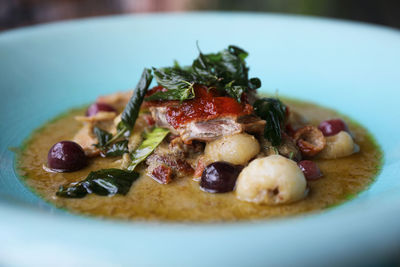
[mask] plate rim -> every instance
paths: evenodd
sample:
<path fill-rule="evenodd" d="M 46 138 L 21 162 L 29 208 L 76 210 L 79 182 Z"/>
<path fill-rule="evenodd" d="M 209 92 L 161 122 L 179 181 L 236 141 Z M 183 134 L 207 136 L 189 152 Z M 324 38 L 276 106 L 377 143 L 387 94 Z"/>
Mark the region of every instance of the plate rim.
<path fill-rule="evenodd" d="M 161 227 L 158 231 L 165 231 L 174 230 L 178 227 L 184 227 L 186 232 L 196 236 L 207 231 L 222 231 L 225 235 L 227 230 L 241 230 L 251 228 L 267 230 L 279 228 L 282 229 L 280 225 L 284 225 L 283 229 L 291 229 L 301 221 L 300 225 L 305 229 L 309 229 L 309 227 L 303 223 L 323 217 L 329 219 L 336 216 L 337 212 L 342 215 L 332 221 L 329 226 L 343 226 L 348 218 L 359 218 L 361 210 L 354 211 L 354 206 L 362 207 L 364 203 L 351 203 L 351 205 L 343 206 L 317 213 L 265 220 L 253 222 L 249 221 L 244 222 L 222 223 L 211 224 L 207 223 L 188 223 L 152 222 L 123 222 L 119 220 L 96 220 L 89 219 L 90 223 L 96 224 L 96 228 L 99 232 L 103 226 L 109 229 L 115 229 L 116 232 L 132 230 L 131 227 L 137 228 L 144 227 L 146 231 L 154 231 L 154 226 Z M 150 18 L 157 16 L 174 16 L 178 13 L 172 12 L 167 13 L 124 15 L 115 15 L 64 21 L 42 24 L 4 31 L 0 32 L 0 42 L 9 35 L 19 36 L 24 35 L 28 32 L 45 30 L 52 27 L 66 27 L 78 23 L 96 23 L 105 19 L 129 19 L 133 17 Z M 274 13 L 232 12 L 186 12 L 182 13 L 178 12 L 179 15 L 189 16 L 194 15 L 199 16 L 208 15 L 219 16 L 220 14 L 224 16 L 238 15 L 255 16 L 264 16 L 284 18 L 293 18 L 327 22 L 335 24 L 340 23 L 346 24 L 352 26 L 371 28 L 381 30 L 388 30 L 399 34 L 399 30 L 384 26 L 360 22 L 354 22 L 340 19 L 328 18 L 314 17 L 299 15 L 290 15 Z M 88 219 L 83 216 L 61 216 L 44 213 L 43 216 L 48 220 L 51 227 L 56 227 L 65 226 L 68 231 L 72 231 L 71 227 L 67 227 L 68 224 L 75 226 Z M 31 214 L 32 209 L 26 214 L 24 209 L 20 210 L 4 202 L 0 202 L 0 211 L 5 211 L 11 214 L 13 213 L 19 221 L 16 225 L 26 225 L 28 222 L 20 220 L 26 216 L 35 221 L 40 217 L 35 211 Z M 391 212 L 400 210 L 400 208 L 393 207 L 384 211 L 384 214 L 392 214 Z M 388 199 L 398 206 L 400 207 L 400 198 L 398 199 Z M 5 225 L 12 222 L 9 217 L 6 221 L 0 221 L 0 225 Z M 382 169 L 385 167 L 386 158 L 386 154 L 383 152 Z M 384 237 L 387 237 L 391 233 L 386 230 Z M 382 214 L 382 211 L 374 211 L 374 214 Z M 343 212 L 349 216 L 343 219 Z M 396 233 L 399 233 L 400 229 L 397 226 Z M 13 164 L 15 161 L 15 155 L 13 155 Z M 138 232 L 136 228 L 132 233 Z M 342 233 L 349 231 L 344 229 Z M 250 233 L 255 234 L 253 229 Z M 379 173 L 376 179 L 379 179 Z M 379 146 L 379 138 L 377 142 Z M 392 220 L 395 218 L 390 216 Z M 362 217 L 361 218 L 365 217 L 365 213 Z"/>

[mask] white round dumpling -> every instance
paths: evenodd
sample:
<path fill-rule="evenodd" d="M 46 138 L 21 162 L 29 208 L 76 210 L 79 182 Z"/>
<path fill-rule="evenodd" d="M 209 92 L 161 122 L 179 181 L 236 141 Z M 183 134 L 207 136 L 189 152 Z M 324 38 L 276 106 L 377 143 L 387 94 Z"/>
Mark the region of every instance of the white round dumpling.
<path fill-rule="evenodd" d="M 306 180 L 303 173 L 294 161 L 291 160 L 279 155 L 273 155 L 253 160 L 247 167 L 243 169 L 238 178 L 236 185 L 236 196 L 239 200 L 261 204 L 280 204 L 294 202 L 303 198 L 306 194 Z"/>
<path fill-rule="evenodd" d="M 349 133 L 345 131 L 341 131 L 335 135 L 326 137 L 326 144 L 323 150 L 319 152 L 318 157 L 325 159 L 334 159 L 348 156 L 358 151 L 358 146 L 354 143 L 353 139 Z"/>
<path fill-rule="evenodd" d="M 205 157 L 208 161 L 212 162 L 219 161 L 223 161 L 231 163 L 231 164 L 244 165 L 258 154 L 260 150 L 260 146 L 258 142 L 254 136 L 244 133 L 226 136 L 225 136 L 214 141 L 207 143 L 205 149 Z"/>

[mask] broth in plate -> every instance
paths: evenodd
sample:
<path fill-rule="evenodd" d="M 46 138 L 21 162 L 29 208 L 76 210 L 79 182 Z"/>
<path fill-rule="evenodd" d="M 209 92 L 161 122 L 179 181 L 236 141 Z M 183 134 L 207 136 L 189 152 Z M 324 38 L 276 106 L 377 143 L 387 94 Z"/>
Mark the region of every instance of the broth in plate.
<path fill-rule="evenodd" d="M 56 193 L 60 185 L 83 180 L 90 171 L 114 167 L 118 168 L 120 164 L 120 158 L 109 157 L 105 158 L 99 157 L 90 159 L 88 166 L 76 172 L 50 173 L 42 169 L 47 159 L 47 154 L 51 145 L 62 140 L 71 140 L 82 125 L 73 118 L 84 114 L 85 108 L 72 110 L 51 121 L 36 131 L 29 137 L 17 159 L 17 166 L 18 172 L 26 184 L 45 200 L 60 208 L 79 214 L 127 220 L 184 221 L 200 222 L 223 221 L 237 221 L 272 218 L 311 212 L 317 212 L 342 203 L 365 189 L 372 183 L 380 168 L 382 153 L 366 129 L 356 123 L 346 120 L 357 144 L 361 147 L 359 152 L 347 157 L 329 160 L 321 159 L 314 159 L 324 176 L 320 179 L 308 182 L 309 193 L 307 197 L 294 203 L 277 205 L 261 205 L 239 201 L 233 192 L 217 194 L 211 194 L 200 190 L 198 182 L 193 180 L 191 176 L 175 178 L 172 182 L 166 185 L 158 183 L 145 173 L 143 166 L 139 166 L 140 178 L 135 181 L 127 195 L 116 195 L 111 197 L 94 195 L 89 195 L 84 198 L 73 199 L 57 197 Z M 315 125 L 324 120 L 343 116 L 332 110 L 305 102 L 283 99 L 290 109 L 299 113 L 309 120 L 311 124 Z"/>

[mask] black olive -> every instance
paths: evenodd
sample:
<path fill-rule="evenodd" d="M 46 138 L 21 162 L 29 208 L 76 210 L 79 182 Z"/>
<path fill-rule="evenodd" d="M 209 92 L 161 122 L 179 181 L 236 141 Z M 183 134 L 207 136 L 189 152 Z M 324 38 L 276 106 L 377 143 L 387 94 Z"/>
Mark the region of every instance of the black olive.
<path fill-rule="evenodd" d="M 242 169 L 242 166 L 235 165 L 225 162 L 219 161 L 221 162 L 215 162 L 208 165 L 203 171 L 200 183 L 200 188 L 204 191 L 211 193 L 220 193 L 229 192 L 233 190 L 235 186 L 236 181 L 239 174 Z"/>
<path fill-rule="evenodd" d="M 80 169 L 87 165 L 87 159 L 83 149 L 80 145 L 74 142 L 70 141 L 61 141 L 52 146 L 48 153 L 48 162 L 47 160 L 48 167 L 56 171 L 62 172 L 75 171 Z"/>

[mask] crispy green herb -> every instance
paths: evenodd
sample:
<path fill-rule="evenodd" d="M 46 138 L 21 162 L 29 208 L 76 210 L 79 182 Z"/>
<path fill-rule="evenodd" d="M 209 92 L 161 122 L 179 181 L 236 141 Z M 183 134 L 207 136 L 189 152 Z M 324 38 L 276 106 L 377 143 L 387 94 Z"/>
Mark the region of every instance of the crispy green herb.
<path fill-rule="evenodd" d="M 125 153 L 127 153 L 129 152 L 128 147 L 128 140 L 122 140 L 117 142 L 112 144 L 113 145 L 108 146 L 104 152 L 104 154 L 106 157 L 110 157 L 121 156 Z"/>
<path fill-rule="evenodd" d="M 60 187 L 56 195 L 60 197 L 71 198 L 82 198 L 89 194 L 95 194 L 103 196 L 112 196 L 116 194 L 120 194 L 125 195 L 128 193 L 131 186 L 133 182 L 139 178 L 139 174 L 135 172 L 128 171 L 117 169 L 103 169 L 96 171 L 90 172 L 86 179 L 82 181 L 63 186 Z"/>
<path fill-rule="evenodd" d="M 191 99 L 193 99 L 195 95 L 194 92 L 193 88 L 193 84 L 190 84 L 187 89 L 177 90 L 175 89 L 169 90 L 165 92 L 157 92 L 150 96 L 146 98 L 146 101 L 161 100 L 177 100 L 181 101 Z"/>
<path fill-rule="evenodd" d="M 271 142 L 272 146 L 277 146 L 281 144 L 282 135 L 281 137 L 282 129 L 286 115 L 286 107 L 279 99 L 271 98 L 263 98 L 257 100 L 254 104 L 254 111 L 256 115 L 265 120 L 266 120 L 266 124 L 264 132 L 264 137 Z"/>
<path fill-rule="evenodd" d="M 158 68 L 160 69 L 153 68 L 154 75 L 159 85 L 160 85 L 169 90 L 166 92 L 158 92 L 161 93 L 166 93 L 169 91 L 189 91 L 187 92 L 193 91 L 193 84 L 196 80 L 196 78 L 189 70 L 185 70 L 179 67 L 180 68 L 174 67 L 170 68 Z M 193 98 L 194 94 L 192 95 L 187 95 L 188 99 Z M 148 97 L 151 99 L 152 96 Z M 181 100 L 180 98 L 176 100 Z M 167 99 L 170 100 L 172 99 Z"/>
<path fill-rule="evenodd" d="M 249 54 L 241 48 L 231 45 L 226 49 L 218 53 L 203 54 L 202 51 L 189 67 L 181 67 L 176 62 L 173 67 L 157 69 L 153 68 L 154 74 L 158 83 L 168 90 L 164 92 L 158 92 L 146 98 L 146 101 L 159 100 L 179 100 L 181 101 L 194 98 L 195 97 L 193 89 L 193 84 L 200 84 L 217 88 L 222 93 L 228 95 L 234 98 L 239 102 L 241 101 L 241 95 L 249 89 L 255 90 L 261 86 L 261 81 L 257 78 L 248 79 L 248 72 L 249 68 L 246 65 L 245 59 Z"/>
<path fill-rule="evenodd" d="M 246 87 L 237 85 L 235 86 L 230 85 L 233 83 L 230 83 L 226 85 L 225 88 L 226 93 L 233 98 L 235 98 L 240 104 L 241 102 L 241 98 L 242 94 L 248 89 Z"/>
<path fill-rule="evenodd" d="M 98 140 L 98 144 L 95 144 L 95 146 L 99 148 L 103 148 L 112 138 L 112 134 L 106 131 L 101 129 L 102 128 L 94 127 L 93 131 L 96 136 Z"/>
<path fill-rule="evenodd" d="M 131 154 L 132 161 L 128 168 L 129 171 L 133 171 L 136 167 L 136 166 L 147 158 L 155 149 L 162 141 L 167 135 L 169 132 L 169 130 L 162 128 L 155 128 L 150 132 L 145 134 L 144 139 L 144 140 L 135 151 Z"/>
<path fill-rule="evenodd" d="M 101 150 L 101 155 L 106 157 L 113 156 L 120 156 L 124 154 L 129 152 L 128 149 L 128 140 L 123 140 L 107 145 L 107 144 L 112 138 L 112 134 L 108 132 L 97 127 L 94 127 L 94 132 L 98 140 L 98 144 L 93 145 L 95 146 Z"/>
<path fill-rule="evenodd" d="M 106 144 L 106 146 L 110 144 L 118 139 L 128 132 L 132 130 L 134 126 L 139 113 L 140 107 L 143 101 L 145 95 L 153 78 L 153 76 L 150 69 L 144 69 L 144 70 L 131 98 L 121 115 L 121 121 L 117 127 L 117 134 L 110 140 Z"/>
<path fill-rule="evenodd" d="M 134 126 L 139 113 L 140 107 L 143 101 L 145 95 L 153 78 L 153 76 L 150 69 L 144 69 L 144 70 L 138 84 L 137 85 L 131 98 L 121 115 L 121 123 L 127 130 L 131 130 Z"/>
<path fill-rule="evenodd" d="M 255 90 L 261 87 L 261 80 L 258 78 L 251 78 L 249 81 L 249 87 L 251 90 Z"/>
<path fill-rule="evenodd" d="M 163 68 L 157 69 L 153 68 L 154 75 L 159 85 L 160 85 L 169 90 L 165 92 L 157 92 L 150 96 L 146 98 L 146 101 L 161 100 L 179 100 L 181 101 L 189 99 L 193 99 L 195 95 L 194 96 L 193 86 L 196 78 L 188 71 L 182 69 L 175 66 L 171 68 Z"/>
<path fill-rule="evenodd" d="M 224 88 L 225 85 L 233 82 L 233 85 L 241 85 L 248 86 L 248 69 L 245 62 L 245 59 L 249 54 L 242 49 L 231 45 L 226 49 L 216 54 L 204 54 L 200 52 L 199 58 L 195 59 L 192 65 L 193 71 L 198 74 L 207 85 L 216 85 L 220 88 Z"/>

